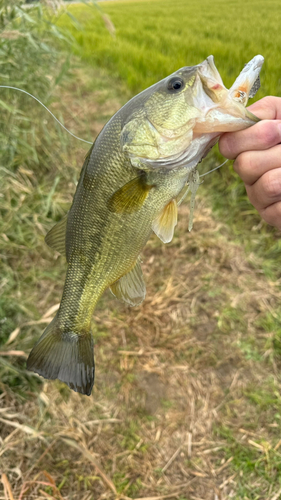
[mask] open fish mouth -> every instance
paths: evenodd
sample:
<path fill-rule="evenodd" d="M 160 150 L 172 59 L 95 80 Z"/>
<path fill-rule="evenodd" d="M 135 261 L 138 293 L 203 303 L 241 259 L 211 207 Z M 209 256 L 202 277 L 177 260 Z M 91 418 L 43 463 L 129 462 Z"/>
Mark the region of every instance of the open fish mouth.
<path fill-rule="evenodd" d="M 203 92 L 203 101 L 199 91 L 196 104 L 206 109 L 205 119 L 207 127 L 204 129 L 203 122 L 201 118 L 197 121 L 202 123 L 201 127 L 196 128 L 203 132 L 208 131 L 211 126 L 212 128 L 211 132 L 216 131 L 224 132 L 227 131 L 233 131 L 241 127 L 238 119 L 243 119 L 245 126 L 249 126 L 260 120 L 245 108 L 249 98 L 254 96 L 260 86 L 259 74 L 264 61 L 264 59 L 261 55 L 257 55 L 248 63 L 244 67 L 232 86 L 229 90 L 225 87 L 218 71 L 215 65 L 213 56 L 209 56 L 201 65 L 198 65 L 198 74 L 202 84 Z M 213 104 L 208 101 L 206 95 L 210 98 Z"/>
<path fill-rule="evenodd" d="M 121 134 L 121 147 L 129 156 L 133 165 L 139 168 L 152 169 L 158 168 L 171 169 L 185 167 L 191 169 L 200 162 L 217 141 L 222 133 L 245 129 L 260 120 L 245 108 L 249 98 L 253 97 L 260 86 L 259 75 L 264 59 L 261 55 L 255 56 L 251 61 L 247 63 L 230 89 L 226 88 L 216 67 L 212 54 L 201 63 L 196 66 L 182 68 L 157 84 L 151 87 L 151 96 L 148 89 L 144 92 L 149 96 L 144 102 L 142 112 L 136 117 L 129 118 Z M 172 83 L 179 87 L 182 81 L 186 87 L 181 91 L 175 88 L 174 97 L 168 92 Z M 169 99 L 169 107 L 164 118 L 160 107 L 166 106 Z M 159 106 L 159 110 L 156 109 L 155 101 Z M 154 95 L 152 92 L 155 87 Z"/>

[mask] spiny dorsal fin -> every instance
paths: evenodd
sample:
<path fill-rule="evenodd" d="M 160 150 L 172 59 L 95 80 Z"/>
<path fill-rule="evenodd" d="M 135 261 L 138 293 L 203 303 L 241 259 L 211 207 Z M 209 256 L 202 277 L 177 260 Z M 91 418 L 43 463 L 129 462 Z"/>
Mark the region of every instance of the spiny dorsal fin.
<path fill-rule="evenodd" d="M 131 306 L 136 306 L 140 304 L 144 299 L 146 294 L 146 288 L 141 267 L 139 259 L 136 264 L 130 272 L 126 274 L 113 284 L 110 287 L 113 294 L 119 299 L 125 302 Z"/>
<path fill-rule="evenodd" d="M 46 241 L 47 245 L 60 253 L 65 256 L 66 254 L 66 241 L 65 243 L 66 236 L 66 232 L 67 218 L 68 214 L 66 214 L 47 234 L 45 238 L 45 243 Z"/>
<path fill-rule="evenodd" d="M 111 211 L 118 213 L 127 213 L 129 214 L 141 209 L 147 197 L 149 192 L 153 186 L 146 183 L 144 176 L 140 175 L 139 176 L 130 181 L 123 186 L 113 194 L 109 200 L 109 207 Z"/>
<path fill-rule="evenodd" d="M 164 243 L 168 243 L 173 239 L 174 229 L 177 224 L 177 212 L 178 212 L 176 200 L 173 199 L 168 203 L 153 222 L 151 227 L 156 234 Z"/>

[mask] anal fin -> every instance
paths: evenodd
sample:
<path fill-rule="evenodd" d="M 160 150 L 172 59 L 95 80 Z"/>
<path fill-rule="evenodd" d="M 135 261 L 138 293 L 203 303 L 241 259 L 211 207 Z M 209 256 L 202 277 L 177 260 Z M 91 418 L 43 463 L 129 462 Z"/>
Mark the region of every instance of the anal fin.
<path fill-rule="evenodd" d="M 119 299 L 123 301 L 131 306 L 136 306 L 140 304 L 144 299 L 146 294 L 146 288 L 141 267 L 139 259 L 138 259 L 135 265 L 130 272 L 121 277 L 121 278 L 110 286 L 112 293 Z"/>
<path fill-rule="evenodd" d="M 60 253 L 65 256 L 66 254 L 66 232 L 67 218 L 68 214 L 66 214 L 47 234 L 45 238 L 45 243 L 46 241 L 47 245 Z"/>
<path fill-rule="evenodd" d="M 164 208 L 152 223 L 152 229 L 156 234 L 164 243 L 168 243 L 173 239 L 174 229 L 177 224 L 177 212 L 178 212 L 176 200 L 172 199 Z"/>

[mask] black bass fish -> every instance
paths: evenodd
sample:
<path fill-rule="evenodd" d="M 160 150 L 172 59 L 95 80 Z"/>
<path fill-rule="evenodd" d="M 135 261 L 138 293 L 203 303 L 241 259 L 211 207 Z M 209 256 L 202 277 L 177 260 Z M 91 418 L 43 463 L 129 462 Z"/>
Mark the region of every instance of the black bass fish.
<path fill-rule="evenodd" d="M 91 328 L 91 317 L 96 304 L 106 288 L 110 287 L 115 296 L 133 306 L 141 303 L 145 296 L 146 290 L 139 259 L 140 253 L 153 230 L 163 242 L 171 241 L 177 220 L 177 207 L 185 195 L 189 185 L 193 194 L 198 184 L 196 166 L 216 142 L 223 132 L 241 130 L 260 120 L 245 108 L 248 98 L 254 95 L 259 86 L 259 74 L 263 61 L 263 56 L 256 56 L 247 64 L 231 88 L 227 90 L 214 64 L 213 56 L 209 56 L 205 61 L 196 66 L 182 68 L 134 97 L 111 118 L 97 138 L 86 157 L 70 211 L 46 236 L 47 244 L 67 257 L 67 273 L 60 308 L 29 355 L 27 368 L 48 379 L 59 379 L 75 391 L 90 395 L 94 382 L 95 369 Z"/>

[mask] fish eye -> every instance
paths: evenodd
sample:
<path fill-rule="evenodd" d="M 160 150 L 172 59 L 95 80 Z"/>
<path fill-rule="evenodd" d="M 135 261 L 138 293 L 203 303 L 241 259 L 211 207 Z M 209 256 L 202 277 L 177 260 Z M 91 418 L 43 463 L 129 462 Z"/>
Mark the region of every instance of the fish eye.
<path fill-rule="evenodd" d="M 183 88 L 184 84 L 184 81 L 179 77 L 173 77 L 168 81 L 167 88 L 169 91 L 174 93 L 179 91 Z"/>

